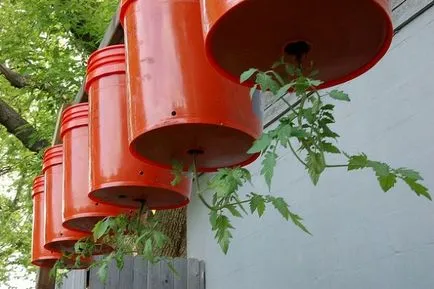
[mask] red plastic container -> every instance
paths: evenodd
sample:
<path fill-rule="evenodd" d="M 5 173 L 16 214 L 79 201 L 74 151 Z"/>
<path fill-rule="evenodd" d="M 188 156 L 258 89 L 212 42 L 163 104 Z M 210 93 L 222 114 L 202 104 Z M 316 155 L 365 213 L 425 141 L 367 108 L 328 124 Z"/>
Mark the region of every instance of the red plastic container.
<path fill-rule="evenodd" d="M 260 101 L 255 96 L 253 106 L 250 98 L 248 89 L 227 80 L 216 72 L 206 60 L 200 15 L 199 0 L 156 1 L 152 0 L 123 0 L 120 18 L 124 28 L 127 51 L 129 106 L 129 127 L 130 150 L 138 157 L 151 163 L 170 168 L 174 160 L 182 162 L 187 170 L 193 162 L 193 155 L 197 154 L 197 166 L 199 171 L 213 171 L 219 168 L 228 166 L 245 165 L 256 159 L 258 155 L 246 154 L 253 142 L 262 133 L 262 116 L 254 111 L 260 111 Z"/>
<path fill-rule="evenodd" d="M 73 252 L 75 242 L 82 238 L 89 236 L 90 235 L 66 229 L 62 225 L 62 203 L 63 163 L 63 149 L 62 144 L 48 148 L 45 152 L 43 160 L 43 170 L 45 177 L 45 249 L 60 252 L 62 251 Z"/>
<path fill-rule="evenodd" d="M 384 55 L 390 46 L 393 34 L 391 13 L 388 0 L 365 0 L 353 1 L 331 0 L 316 1 L 310 0 L 201 0 L 201 6 L 206 52 L 209 60 L 220 73 L 238 84 L 241 73 L 252 67 L 267 70 L 284 54 L 288 54 L 287 61 L 297 64 L 296 60 L 289 51 L 294 49 L 294 43 L 301 42 L 308 44 L 310 50 L 302 62 L 304 68 L 309 68 L 311 61 L 319 72 L 318 79 L 325 81 L 321 88 L 333 86 L 355 78 L 373 67 Z"/>
<path fill-rule="evenodd" d="M 138 208 L 143 201 L 151 209 L 168 209 L 177 208 L 188 204 L 191 190 L 191 181 L 186 178 L 175 187 L 170 184 L 173 177 L 171 171 L 147 164 L 134 157 L 129 150 L 127 116 L 127 106 L 125 66 L 125 52 L 124 45 L 115 45 L 97 51 L 89 57 L 86 88 L 89 96 L 90 121 L 89 125 L 90 139 L 90 190 L 89 197 L 96 201 L 125 207 Z"/>
<path fill-rule="evenodd" d="M 62 256 L 59 253 L 47 250 L 44 247 L 45 242 L 44 213 L 45 200 L 44 191 L 45 189 L 44 187 L 45 183 L 43 175 L 35 178 L 33 184 L 32 196 L 33 202 L 33 220 L 32 243 L 32 250 L 31 254 L 32 258 L 32 264 L 41 267 L 53 267 L 54 263 Z"/>
<path fill-rule="evenodd" d="M 63 141 L 64 157 L 63 206 L 63 226 L 70 229 L 85 232 L 91 232 L 95 224 L 99 221 L 108 216 L 115 216 L 130 211 L 113 206 L 98 203 L 93 201 L 88 197 L 89 189 L 89 151 L 88 136 L 89 110 L 87 102 L 68 107 L 63 113 L 61 127 L 61 136 Z"/>

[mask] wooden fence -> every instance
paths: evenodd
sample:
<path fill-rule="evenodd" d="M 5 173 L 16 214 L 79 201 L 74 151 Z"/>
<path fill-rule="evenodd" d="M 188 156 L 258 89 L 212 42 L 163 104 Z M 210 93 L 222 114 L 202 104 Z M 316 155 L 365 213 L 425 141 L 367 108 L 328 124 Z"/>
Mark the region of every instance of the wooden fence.
<path fill-rule="evenodd" d="M 115 262 L 111 263 L 108 269 L 108 277 L 105 283 L 101 282 L 97 274 L 97 269 L 93 269 L 89 272 L 86 270 L 78 270 L 70 272 L 64 280 L 62 286 L 56 286 L 56 289 L 157 289 L 205 289 L 205 266 L 203 261 L 192 259 L 177 258 L 171 261 L 175 270 L 176 274 L 170 269 L 166 260 L 156 264 L 152 264 L 139 257 L 126 257 L 123 270 L 117 270 Z"/>

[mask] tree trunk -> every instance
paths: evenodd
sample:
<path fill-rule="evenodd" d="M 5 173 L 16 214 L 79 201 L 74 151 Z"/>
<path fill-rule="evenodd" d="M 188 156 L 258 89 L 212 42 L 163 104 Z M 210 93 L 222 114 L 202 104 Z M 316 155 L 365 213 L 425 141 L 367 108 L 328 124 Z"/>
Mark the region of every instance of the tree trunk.
<path fill-rule="evenodd" d="M 40 151 L 49 145 L 49 141 L 42 139 L 37 139 L 37 132 L 35 128 L 31 125 L 18 113 L 10 106 L 7 103 L 0 99 L 0 123 L 5 126 L 8 132 L 11 133 L 17 137 L 25 147 L 34 152 L 38 152 Z"/>
<path fill-rule="evenodd" d="M 187 252 L 186 251 L 186 232 L 187 228 L 186 223 L 187 212 L 186 207 L 180 209 L 159 211 L 156 214 L 157 219 L 161 222 L 162 226 L 162 230 L 165 235 L 169 237 L 169 241 L 159 253 L 159 255 L 167 257 L 185 257 Z"/>

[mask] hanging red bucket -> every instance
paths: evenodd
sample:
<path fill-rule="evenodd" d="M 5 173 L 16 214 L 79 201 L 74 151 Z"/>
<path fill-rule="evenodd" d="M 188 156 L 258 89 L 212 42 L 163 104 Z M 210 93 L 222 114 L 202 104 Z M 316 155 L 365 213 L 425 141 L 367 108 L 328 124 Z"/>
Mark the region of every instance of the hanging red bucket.
<path fill-rule="evenodd" d="M 96 223 L 108 216 L 115 216 L 129 211 L 114 206 L 102 204 L 93 201 L 88 197 L 89 189 L 89 151 L 88 136 L 89 110 L 87 102 L 68 107 L 63 113 L 61 127 L 61 136 L 63 141 L 64 153 L 64 171 L 63 194 L 64 206 L 63 215 L 64 219 L 63 226 L 70 229 L 85 232 L 91 232 Z"/>
<path fill-rule="evenodd" d="M 393 34 L 393 28 L 388 0 L 365 0 L 353 1 L 331 0 L 212 0 L 201 0 L 201 7 L 207 57 L 212 64 L 221 74 L 238 83 L 241 73 L 252 67 L 266 70 L 285 53 L 288 61 L 296 65 L 298 62 L 294 56 L 300 52 L 307 52 L 302 62 L 304 68 L 308 68 L 312 62 L 319 74 L 315 77 L 325 82 L 321 87 L 325 88 L 345 82 L 358 76 L 370 69 L 382 58 L 390 46 Z"/>
<path fill-rule="evenodd" d="M 62 203 L 63 163 L 63 149 L 62 144 L 48 148 L 45 152 L 43 160 L 43 170 L 45 177 L 45 249 L 52 250 L 58 252 L 64 251 L 71 252 L 74 250 L 74 244 L 80 239 L 90 235 L 66 229 L 62 225 Z"/>
<path fill-rule="evenodd" d="M 44 248 L 45 241 L 44 214 L 45 199 L 44 192 L 44 175 L 35 178 L 33 184 L 32 194 L 33 204 L 33 220 L 32 241 L 31 262 L 35 265 L 41 267 L 52 267 L 55 263 L 62 255 L 56 252 L 50 251 Z"/>
<path fill-rule="evenodd" d="M 248 89 L 227 80 L 218 74 L 207 62 L 203 47 L 204 43 L 201 26 L 199 0 L 156 1 L 152 0 L 123 0 L 120 18 L 124 28 L 127 50 L 129 106 L 129 127 L 130 150 L 137 156 L 151 163 L 170 168 L 174 160 L 183 163 L 186 170 L 193 163 L 193 155 L 197 155 L 197 167 L 199 171 L 213 171 L 222 167 L 247 165 L 259 156 L 246 154 L 253 142 L 262 132 L 262 121 L 259 97 L 255 97 L 253 105 L 250 99 Z"/>
<path fill-rule="evenodd" d="M 186 178 L 176 186 L 170 185 L 173 178 L 171 171 L 147 164 L 137 159 L 130 153 L 128 141 L 127 108 L 125 65 L 125 52 L 124 45 L 115 45 L 97 51 L 89 57 L 86 88 L 89 96 L 90 121 L 89 125 L 90 139 L 90 198 L 96 201 L 126 207 L 137 208 L 144 202 L 149 209 L 168 209 L 177 208 L 188 204 L 191 190 L 191 181 Z"/>

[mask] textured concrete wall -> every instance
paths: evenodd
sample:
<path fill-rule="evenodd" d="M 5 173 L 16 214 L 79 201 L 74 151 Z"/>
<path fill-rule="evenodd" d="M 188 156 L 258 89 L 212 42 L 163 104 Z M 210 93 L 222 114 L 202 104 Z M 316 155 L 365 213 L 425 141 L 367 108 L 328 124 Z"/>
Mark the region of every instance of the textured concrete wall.
<path fill-rule="evenodd" d="M 371 171 L 348 173 L 342 170 L 329 171 L 322 178 L 318 186 L 314 188 L 304 170 L 289 153 L 282 157 L 276 173 L 273 194 L 283 196 L 302 217 L 314 236 L 308 236 L 270 210 L 259 222 L 256 216 L 233 222 L 237 229 L 228 256 L 223 255 L 213 238 L 205 208 L 194 198 L 188 209 L 188 256 L 206 261 L 207 289 L 257 289 L 261 288 L 332 289 L 434 289 L 434 204 L 416 196 L 402 183 L 386 194 L 382 192 Z M 351 95 L 351 104 L 338 104 L 336 109 L 338 125 L 334 127 L 342 136 L 340 146 L 350 153 L 365 152 L 373 159 L 384 160 L 397 167 L 406 166 L 419 170 L 425 178 L 427 187 L 434 190 L 434 50 L 434 7 L 430 9 L 396 34 L 391 51 L 371 72 L 341 87 Z M 258 176 L 258 162 L 250 167 L 256 174 L 254 182 L 258 190 L 266 191 L 264 183 Z"/>

